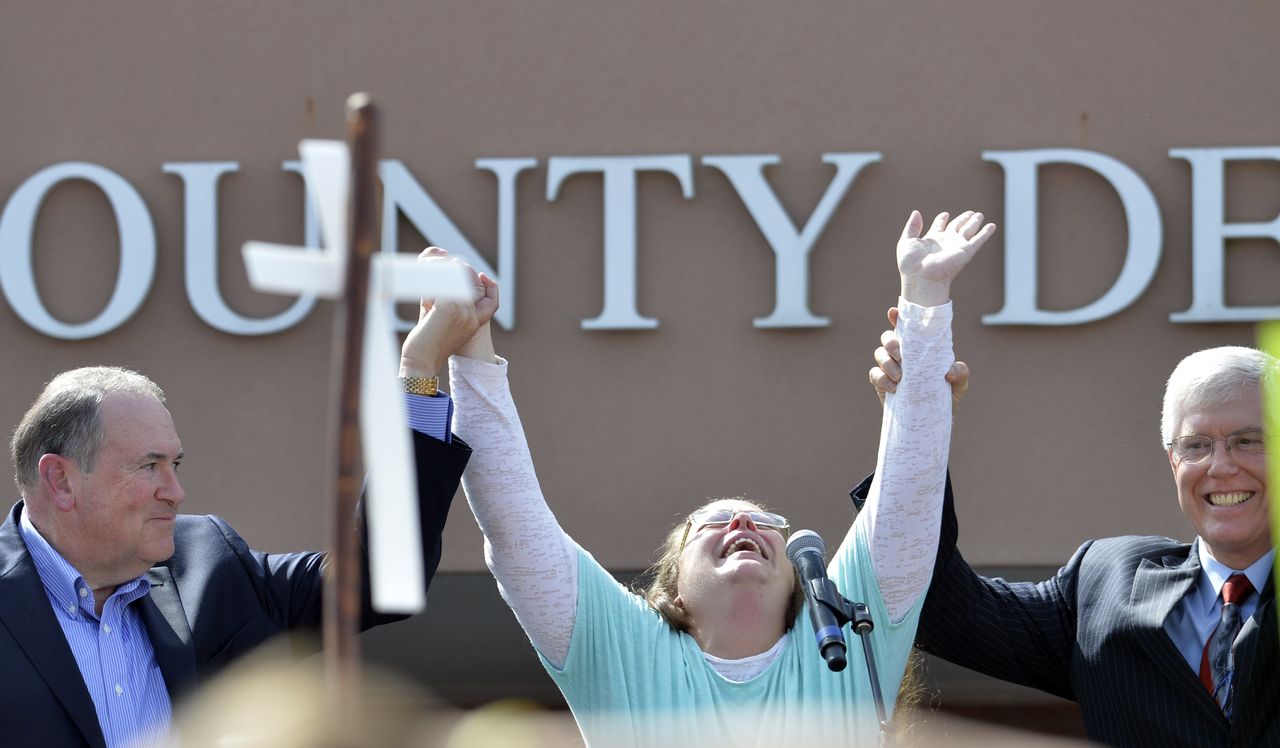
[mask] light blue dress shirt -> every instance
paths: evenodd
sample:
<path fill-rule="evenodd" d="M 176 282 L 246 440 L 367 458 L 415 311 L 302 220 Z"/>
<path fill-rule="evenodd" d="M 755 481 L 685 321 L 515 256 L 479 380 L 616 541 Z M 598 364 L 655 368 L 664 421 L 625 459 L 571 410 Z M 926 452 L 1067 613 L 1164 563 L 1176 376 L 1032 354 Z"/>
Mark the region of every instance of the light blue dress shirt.
<path fill-rule="evenodd" d="M 150 587 L 144 575 L 119 586 L 105 602 L 101 618 L 97 615 L 94 595 L 78 572 L 39 533 L 24 510 L 20 520 L 20 531 L 91 698 L 108 748 L 124 748 L 136 742 L 160 738 L 170 729 L 172 703 L 144 625 L 133 603 L 149 594 Z M 404 394 L 404 403 L 410 426 L 421 433 L 449 443 L 452 400 L 442 393 L 432 397 Z"/>
<path fill-rule="evenodd" d="M 408 423 L 414 430 L 447 443 L 451 443 L 450 424 L 453 410 L 451 398 L 444 393 L 439 393 L 435 396 L 424 396 L 405 393 L 404 400 Z"/>
<path fill-rule="evenodd" d="M 1257 610 L 1260 591 L 1264 588 L 1272 568 L 1275 551 L 1269 551 L 1246 569 L 1234 570 L 1218 562 L 1198 538 L 1195 543 L 1201 566 L 1201 571 L 1192 590 L 1176 604 L 1162 626 L 1194 673 L 1199 675 L 1205 642 L 1221 620 L 1221 588 L 1232 574 L 1245 573 L 1256 591 L 1240 605 L 1241 620 L 1248 620 Z"/>
<path fill-rule="evenodd" d="M 94 594 L 82 577 L 39 533 L 31 523 L 27 512 L 23 510 L 20 521 L 20 533 L 35 565 L 53 610 L 79 668 L 96 710 L 98 721 L 108 748 L 122 748 L 149 736 L 161 736 L 168 728 L 171 717 L 170 699 L 150 641 L 138 611 L 130 604 L 149 594 L 149 583 L 142 576 L 119 586 L 105 602 L 101 617 L 97 616 Z"/>

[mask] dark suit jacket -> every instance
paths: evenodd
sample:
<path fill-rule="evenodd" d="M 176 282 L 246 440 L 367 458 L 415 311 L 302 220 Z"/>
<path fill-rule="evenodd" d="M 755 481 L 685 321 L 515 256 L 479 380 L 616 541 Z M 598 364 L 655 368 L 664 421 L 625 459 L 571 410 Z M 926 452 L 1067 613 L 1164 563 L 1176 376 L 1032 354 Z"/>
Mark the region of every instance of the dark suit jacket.
<path fill-rule="evenodd" d="M 283 631 L 317 629 L 321 623 L 322 553 L 269 554 L 253 551 L 227 523 L 218 517 L 181 515 L 175 525 L 175 556 L 148 571 L 151 592 L 134 603 L 142 618 L 172 699 L 176 701 L 189 689 L 263 641 Z M 23 506 L 19 501 L 0 528 L 0 744 L 16 746 L 86 746 L 106 748 L 93 703 L 16 524 Z M 442 529 L 470 449 L 456 437 L 450 445 L 415 433 L 426 580 L 430 580 L 440 560 Z M 366 586 L 364 621 L 366 627 L 397 619 L 371 611 Z"/>
<path fill-rule="evenodd" d="M 1201 569 L 1194 546 L 1159 537 L 1119 537 L 1090 541 L 1081 546 L 1053 578 L 1037 584 L 1008 582 L 975 574 L 957 549 L 958 525 L 948 476 L 938 557 L 915 640 L 918 648 L 979 672 L 1078 701 L 1091 740 L 1127 746 L 1280 746 L 1280 663 L 1274 575 L 1266 583 L 1255 615 L 1245 625 L 1236 648 L 1234 720 L 1228 721 L 1163 629 L 1163 621 L 1194 584 Z M 856 503 L 870 487 L 870 477 L 853 491 Z"/>

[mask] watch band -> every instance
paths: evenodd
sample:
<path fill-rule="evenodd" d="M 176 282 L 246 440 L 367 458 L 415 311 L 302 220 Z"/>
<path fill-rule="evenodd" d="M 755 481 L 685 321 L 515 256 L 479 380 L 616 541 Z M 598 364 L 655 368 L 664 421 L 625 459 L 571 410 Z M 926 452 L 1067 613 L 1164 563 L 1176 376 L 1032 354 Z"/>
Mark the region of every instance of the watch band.
<path fill-rule="evenodd" d="M 399 378 L 404 392 L 415 395 L 435 397 L 438 393 L 439 377 L 435 376 L 427 378 L 423 377 L 404 376 Z"/>

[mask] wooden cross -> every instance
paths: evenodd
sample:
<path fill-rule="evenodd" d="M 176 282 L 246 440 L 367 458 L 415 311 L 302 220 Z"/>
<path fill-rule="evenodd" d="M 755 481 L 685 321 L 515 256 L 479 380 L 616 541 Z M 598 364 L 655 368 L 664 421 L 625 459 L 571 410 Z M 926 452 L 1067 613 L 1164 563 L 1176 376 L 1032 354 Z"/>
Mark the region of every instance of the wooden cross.
<path fill-rule="evenodd" d="M 378 213 L 376 188 L 377 156 L 376 110 L 366 94 L 354 94 L 347 102 L 347 142 L 303 140 L 299 147 L 307 191 L 319 216 L 325 249 L 247 242 L 243 250 L 251 285 L 260 290 L 292 295 L 310 293 L 341 300 L 335 320 L 334 366 L 338 374 L 332 385 L 339 408 L 331 428 L 336 460 L 328 492 L 336 498 L 336 508 L 325 595 L 324 639 L 328 677 L 337 684 L 335 698 L 351 697 L 359 672 L 358 634 L 361 608 L 359 539 L 354 521 L 361 483 L 356 464 L 361 445 L 369 482 L 366 506 L 373 605 L 379 611 L 412 614 L 425 608 L 425 587 L 413 451 L 396 378 L 398 363 L 391 305 L 396 300 L 416 300 L 422 297 L 472 299 L 473 289 L 461 268 L 451 264 L 420 265 L 413 255 L 374 254 Z"/>

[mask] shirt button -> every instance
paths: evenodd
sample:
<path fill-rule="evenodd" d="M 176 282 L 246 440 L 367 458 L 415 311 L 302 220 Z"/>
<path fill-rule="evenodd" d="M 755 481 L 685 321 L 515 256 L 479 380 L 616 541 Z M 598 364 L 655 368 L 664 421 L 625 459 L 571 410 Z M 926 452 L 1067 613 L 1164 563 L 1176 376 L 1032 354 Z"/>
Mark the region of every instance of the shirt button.
<path fill-rule="evenodd" d="M 75 605 L 68 605 L 66 610 L 70 614 L 75 614 L 75 613 L 77 609 Z"/>
<path fill-rule="evenodd" d="M 108 624 L 104 624 L 103 627 L 104 633 L 108 635 L 112 633 L 112 629 L 110 625 Z"/>
<path fill-rule="evenodd" d="M 114 688 L 115 693 L 118 695 L 122 695 L 123 693 L 123 689 L 121 685 L 120 684 L 116 684 Z"/>
<path fill-rule="evenodd" d="M 79 597 L 83 598 L 87 597 L 88 593 L 86 588 L 81 587 L 78 591 Z"/>

